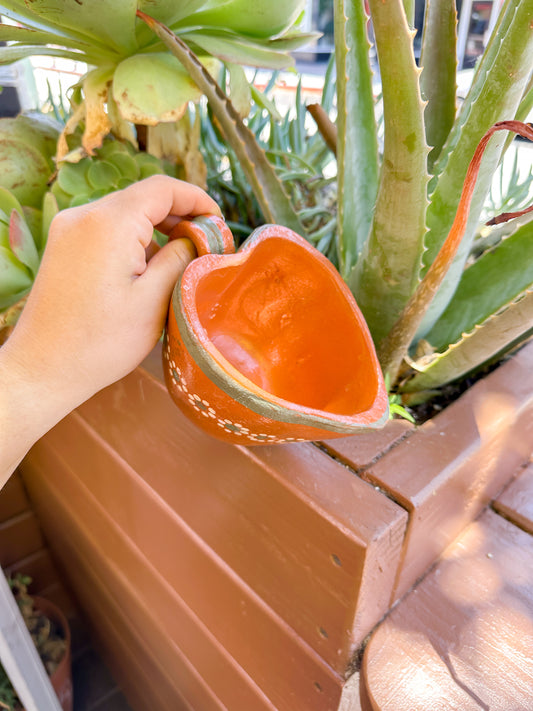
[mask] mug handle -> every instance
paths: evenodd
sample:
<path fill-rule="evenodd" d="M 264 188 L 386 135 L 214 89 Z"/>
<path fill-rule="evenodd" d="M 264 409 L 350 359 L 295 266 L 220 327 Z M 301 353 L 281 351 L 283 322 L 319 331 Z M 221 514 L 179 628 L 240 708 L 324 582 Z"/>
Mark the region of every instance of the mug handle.
<path fill-rule="evenodd" d="M 230 254 L 235 253 L 235 248 L 234 239 L 231 231 L 222 218 L 215 215 L 202 215 L 189 220 L 184 220 L 176 224 L 170 233 L 169 240 L 187 238 L 191 240 L 196 248 L 198 257 L 210 254 Z"/>

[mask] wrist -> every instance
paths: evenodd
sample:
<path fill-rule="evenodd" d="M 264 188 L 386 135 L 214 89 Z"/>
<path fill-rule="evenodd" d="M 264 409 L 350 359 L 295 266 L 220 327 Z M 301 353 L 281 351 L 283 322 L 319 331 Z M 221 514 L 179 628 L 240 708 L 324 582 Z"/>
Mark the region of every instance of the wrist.
<path fill-rule="evenodd" d="M 0 348 L 0 485 L 1 487 L 32 445 L 78 404 L 72 393 L 68 393 L 68 382 L 61 383 L 57 377 L 51 377 L 35 358 L 21 357 L 20 350 L 11 346 L 11 337 L 6 344 Z"/>

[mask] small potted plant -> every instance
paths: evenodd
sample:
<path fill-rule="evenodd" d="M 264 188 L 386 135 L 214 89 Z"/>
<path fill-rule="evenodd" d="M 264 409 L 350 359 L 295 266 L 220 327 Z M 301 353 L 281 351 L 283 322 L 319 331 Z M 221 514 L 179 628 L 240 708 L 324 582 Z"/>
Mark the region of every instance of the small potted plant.
<path fill-rule="evenodd" d="M 63 711 L 72 711 L 71 647 L 70 630 L 67 620 L 59 608 L 47 599 L 28 594 L 28 588 L 33 580 L 28 576 L 18 573 L 8 580 L 22 616 L 60 702 Z M 0 665 L 0 708 L 12 711 L 20 711 L 22 707 L 15 691 L 4 669 Z"/>

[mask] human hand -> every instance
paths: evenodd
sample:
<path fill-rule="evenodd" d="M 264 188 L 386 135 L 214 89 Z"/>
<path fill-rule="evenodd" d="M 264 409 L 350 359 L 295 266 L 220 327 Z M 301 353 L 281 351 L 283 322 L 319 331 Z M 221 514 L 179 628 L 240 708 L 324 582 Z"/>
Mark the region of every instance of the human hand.
<path fill-rule="evenodd" d="M 171 241 L 151 257 L 147 258 L 154 226 L 166 232 L 179 217 L 221 212 L 216 204 L 201 188 L 164 176 L 154 176 L 92 203 L 63 211 L 53 220 L 42 264 L 24 310 L 14 331 L 0 351 L 0 383 L 3 387 L 2 370 L 12 392 L 14 381 L 30 397 L 41 421 L 39 436 L 68 412 L 97 391 L 127 374 L 149 353 L 161 335 L 173 287 L 182 271 L 196 254 L 190 240 Z"/>

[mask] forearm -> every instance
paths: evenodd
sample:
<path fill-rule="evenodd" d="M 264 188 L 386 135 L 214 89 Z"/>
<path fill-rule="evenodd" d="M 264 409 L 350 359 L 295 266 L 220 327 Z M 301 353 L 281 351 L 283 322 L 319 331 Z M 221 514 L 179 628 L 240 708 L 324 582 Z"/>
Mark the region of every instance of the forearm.
<path fill-rule="evenodd" d="M 9 342 L 0 349 L 0 487 L 4 486 L 9 477 L 34 443 L 61 419 L 83 399 L 74 389 L 69 390 L 68 383 L 51 378 L 45 372 L 46 368 L 40 368 L 38 360 L 33 361 L 35 365 L 20 360 Z"/>

